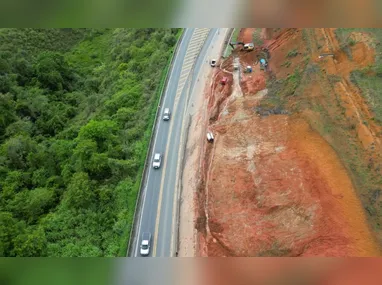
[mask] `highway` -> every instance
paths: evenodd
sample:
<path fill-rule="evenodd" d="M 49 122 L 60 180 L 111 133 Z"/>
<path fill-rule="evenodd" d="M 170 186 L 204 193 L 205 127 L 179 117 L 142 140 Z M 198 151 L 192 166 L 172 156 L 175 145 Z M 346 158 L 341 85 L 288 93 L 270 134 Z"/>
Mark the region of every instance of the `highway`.
<path fill-rule="evenodd" d="M 133 237 L 129 256 L 140 257 L 139 248 L 143 232 L 150 232 L 152 236 L 150 257 L 168 257 L 175 256 L 176 246 L 176 231 L 177 185 L 179 178 L 181 163 L 180 163 L 182 140 L 190 92 L 194 86 L 197 78 L 202 67 L 208 65 L 206 56 L 210 47 L 219 33 L 218 29 L 197 29 L 191 28 L 185 30 L 170 71 L 168 83 L 165 89 L 163 101 L 157 123 L 156 131 L 153 137 L 153 146 L 149 156 L 150 163 L 142 188 L 142 203 L 136 217 L 136 233 Z M 152 168 L 152 161 L 154 154 L 160 152 L 163 156 L 161 166 L 158 170 Z M 169 108 L 172 112 L 170 121 L 162 121 L 162 115 L 164 108 Z"/>

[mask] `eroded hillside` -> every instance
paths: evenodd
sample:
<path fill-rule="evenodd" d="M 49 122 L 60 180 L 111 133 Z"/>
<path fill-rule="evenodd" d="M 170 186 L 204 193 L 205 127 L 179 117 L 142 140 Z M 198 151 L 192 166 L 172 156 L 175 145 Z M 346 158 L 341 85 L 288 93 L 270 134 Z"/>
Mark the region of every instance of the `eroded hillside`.
<path fill-rule="evenodd" d="M 213 84 L 206 91 L 205 129 L 213 131 L 216 140 L 211 144 L 205 144 L 200 167 L 201 173 L 197 194 L 197 206 L 198 254 L 204 256 L 376 256 L 380 254 L 379 244 L 382 240 L 380 225 L 380 194 L 382 187 L 381 129 L 382 122 L 378 107 L 379 98 L 370 84 L 379 74 L 379 58 L 376 54 L 379 44 L 371 32 L 327 29 L 275 29 L 271 31 L 262 31 L 258 29 L 242 29 L 238 39 L 244 42 L 254 42 L 255 46 L 268 48 L 269 64 L 267 71 L 260 70 L 258 60 L 264 55 L 259 47 L 251 52 L 244 52 L 237 47 L 215 72 Z M 238 71 L 233 68 L 234 59 L 239 57 L 240 67 Z M 228 77 L 228 85 L 220 84 L 222 77 Z M 248 74 L 243 72 L 248 65 L 254 70 Z"/>

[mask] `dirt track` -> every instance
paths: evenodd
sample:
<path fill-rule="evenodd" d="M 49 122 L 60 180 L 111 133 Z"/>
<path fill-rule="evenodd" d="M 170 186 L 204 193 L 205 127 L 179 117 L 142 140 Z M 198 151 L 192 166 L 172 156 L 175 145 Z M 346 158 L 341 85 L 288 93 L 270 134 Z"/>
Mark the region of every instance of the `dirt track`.
<path fill-rule="evenodd" d="M 323 33 L 324 43 L 313 42 L 312 46 L 307 47 L 300 30 L 287 29 L 272 33 L 273 39 L 264 39 L 264 44 L 271 52 L 270 75 L 260 71 L 253 54 L 238 52 L 242 66 L 254 65 L 254 73 L 241 74 L 242 82 L 234 88 L 232 72 L 232 57 L 221 66 L 225 71 L 216 71 L 213 84 L 207 91 L 209 127 L 215 134 L 215 142 L 206 146 L 201 166 L 202 174 L 198 191 L 198 218 L 197 222 L 199 255 L 204 256 L 378 256 L 380 252 L 374 237 L 370 230 L 361 204 L 351 178 L 339 157 L 330 145 L 336 137 L 319 135 L 320 118 L 314 106 L 297 106 L 305 100 L 311 104 L 325 100 L 322 105 L 327 107 L 329 115 L 338 113 L 324 95 L 326 86 L 316 80 L 310 80 L 299 94 L 301 98 L 291 97 L 284 106 L 285 110 L 278 107 L 272 111 L 267 100 L 272 90 L 266 89 L 266 82 L 272 78 L 284 78 L 307 63 L 309 59 L 325 70 L 326 74 L 334 74 L 340 78 L 333 87 L 339 94 L 340 102 L 346 110 L 344 119 L 357 121 L 357 134 L 361 144 L 367 149 L 372 145 L 374 152 L 380 150 L 379 127 L 373 123 L 366 125 L 358 120 L 370 117 L 367 106 L 348 79 L 350 70 L 368 65 L 373 59 L 373 54 L 365 44 L 359 43 L 352 48 L 354 60 L 349 64 L 340 52 L 333 59 L 317 60 L 320 51 L 313 44 L 319 44 L 328 51 L 335 50 L 336 43 L 332 30 L 314 30 L 314 33 Z M 242 29 L 239 39 L 247 42 L 254 30 Z M 218 83 L 223 76 L 228 76 L 230 84 L 223 86 Z M 292 49 L 295 55 L 287 57 Z M 302 82 L 307 79 L 305 72 Z"/>

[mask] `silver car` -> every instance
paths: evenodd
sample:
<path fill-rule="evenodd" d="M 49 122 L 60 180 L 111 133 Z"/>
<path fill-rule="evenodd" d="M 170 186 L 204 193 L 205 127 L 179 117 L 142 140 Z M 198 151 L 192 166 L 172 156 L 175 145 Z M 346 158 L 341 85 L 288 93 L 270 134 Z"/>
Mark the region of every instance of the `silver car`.
<path fill-rule="evenodd" d="M 148 256 L 150 252 L 151 242 L 151 234 L 147 232 L 145 232 L 142 234 L 142 238 L 140 248 L 140 252 L 141 256 Z"/>
<path fill-rule="evenodd" d="M 157 169 L 160 168 L 161 164 L 162 156 L 160 153 L 155 153 L 153 160 L 153 168 Z"/>
<path fill-rule="evenodd" d="M 163 116 L 163 120 L 167 121 L 170 120 L 171 113 L 169 108 L 165 108 L 164 111 Z"/>

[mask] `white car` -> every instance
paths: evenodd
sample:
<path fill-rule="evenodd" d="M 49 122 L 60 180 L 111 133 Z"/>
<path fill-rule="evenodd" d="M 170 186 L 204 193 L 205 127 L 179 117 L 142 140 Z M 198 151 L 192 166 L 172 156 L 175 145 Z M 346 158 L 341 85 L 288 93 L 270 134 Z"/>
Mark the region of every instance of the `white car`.
<path fill-rule="evenodd" d="M 145 232 L 142 234 L 142 238 L 140 248 L 140 252 L 141 256 L 148 256 L 150 252 L 151 240 L 151 234 L 147 232 Z"/>
<path fill-rule="evenodd" d="M 155 153 L 153 161 L 153 168 L 157 169 L 160 168 L 161 164 L 162 156 L 160 153 Z"/>
<path fill-rule="evenodd" d="M 217 60 L 216 59 L 212 59 L 210 63 L 211 66 L 214 67 L 216 66 L 217 62 Z"/>
<path fill-rule="evenodd" d="M 171 113 L 169 108 L 165 108 L 163 114 L 163 120 L 166 121 L 170 120 Z"/>

